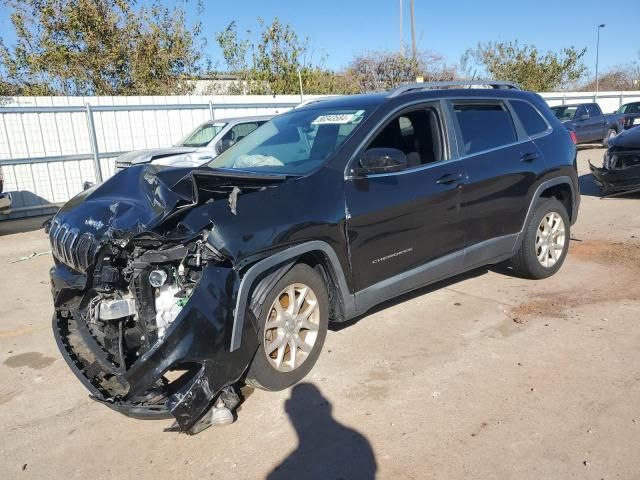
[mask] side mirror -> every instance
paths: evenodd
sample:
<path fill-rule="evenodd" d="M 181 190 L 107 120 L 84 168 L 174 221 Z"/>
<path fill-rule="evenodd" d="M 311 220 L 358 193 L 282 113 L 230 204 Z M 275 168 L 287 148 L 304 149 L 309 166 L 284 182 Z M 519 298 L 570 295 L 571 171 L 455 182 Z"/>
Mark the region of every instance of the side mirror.
<path fill-rule="evenodd" d="M 407 165 L 406 155 L 400 150 L 391 148 L 373 148 L 364 152 L 359 161 L 359 174 L 375 174 L 397 172 L 406 169 Z"/>
<path fill-rule="evenodd" d="M 217 153 L 220 154 L 222 153 L 228 149 L 236 143 L 233 140 L 229 139 L 224 139 L 219 142 L 217 146 Z"/>
<path fill-rule="evenodd" d="M 578 120 L 588 120 L 590 117 L 588 113 L 584 114 L 583 114 L 578 117 Z"/>

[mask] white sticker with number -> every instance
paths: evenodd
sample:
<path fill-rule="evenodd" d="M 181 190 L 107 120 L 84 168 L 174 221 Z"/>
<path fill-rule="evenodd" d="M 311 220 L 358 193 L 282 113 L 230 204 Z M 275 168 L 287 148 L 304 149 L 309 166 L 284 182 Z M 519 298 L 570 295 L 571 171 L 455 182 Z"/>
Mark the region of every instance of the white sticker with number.
<path fill-rule="evenodd" d="M 359 123 L 362 119 L 365 110 L 361 110 L 353 113 L 331 114 L 322 115 L 316 118 L 312 123 L 313 125 L 334 124 L 346 124 Z"/>

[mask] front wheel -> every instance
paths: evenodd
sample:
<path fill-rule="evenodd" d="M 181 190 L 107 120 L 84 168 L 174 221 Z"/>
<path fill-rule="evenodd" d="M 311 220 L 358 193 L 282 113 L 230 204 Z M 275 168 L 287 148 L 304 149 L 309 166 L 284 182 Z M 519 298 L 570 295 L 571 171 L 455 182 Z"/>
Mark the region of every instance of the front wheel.
<path fill-rule="evenodd" d="M 609 145 L 609 141 L 615 137 L 617 136 L 617 131 L 614 129 L 612 128 L 608 130 L 604 140 L 603 141 L 603 145 L 604 147 L 608 147 Z"/>
<path fill-rule="evenodd" d="M 522 241 L 515 255 L 511 260 L 511 264 L 515 272 L 521 276 L 534 279 L 543 279 L 555 274 L 560 268 L 565 260 L 569 245 L 570 237 L 570 222 L 568 214 L 563 204 L 554 198 L 543 198 L 537 205 L 523 233 Z"/>
<path fill-rule="evenodd" d="M 320 355 L 327 332 L 329 306 L 327 288 L 321 275 L 306 264 L 297 264 L 279 280 L 266 297 L 262 311 L 259 318 L 259 336 L 261 344 L 246 375 L 246 383 L 259 388 L 274 391 L 282 390 L 300 381 L 310 371 Z"/>

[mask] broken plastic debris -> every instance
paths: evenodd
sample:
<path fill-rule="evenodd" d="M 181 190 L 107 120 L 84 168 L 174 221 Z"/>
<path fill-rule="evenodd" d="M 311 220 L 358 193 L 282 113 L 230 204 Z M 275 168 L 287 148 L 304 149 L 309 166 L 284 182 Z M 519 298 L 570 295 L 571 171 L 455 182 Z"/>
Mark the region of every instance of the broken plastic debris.
<path fill-rule="evenodd" d="M 46 255 L 51 253 L 51 249 L 43 252 L 33 252 L 29 255 L 28 256 L 20 257 L 19 259 L 9 262 L 12 263 L 16 263 L 32 259 L 38 257 Z"/>
<path fill-rule="evenodd" d="M 239 192 L 240 194 L 240 190 L 238 187 L 234 187 L 229 196 L 229 206 L 232 214 L 235 215 L 237 214 L 237 199 Z"/>

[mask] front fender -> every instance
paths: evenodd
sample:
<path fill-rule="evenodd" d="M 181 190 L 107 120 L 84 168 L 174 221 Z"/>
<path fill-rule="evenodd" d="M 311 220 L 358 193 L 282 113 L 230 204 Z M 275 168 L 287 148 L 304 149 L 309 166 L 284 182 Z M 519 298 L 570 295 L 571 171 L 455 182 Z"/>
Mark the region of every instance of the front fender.
<path fill-rule="evenodd" d="M 250 291 L 260 276 L 267 271 L 291 261 L 306 253 L 320 251 L 328 258 L 334 271 L 336 283 L 343 302 L 346 318 L 353 316 L 356 310 L 355 305 L 355 296 L 349 291 L 343 269 L 334 250 L 324 241 L 311 241 L 292 246 L 273 254 L 251 266 L 242 278 L 238 291 L 230 347 L 231 353 L 241 347 L 242 334 L 244 327 Z"/>

